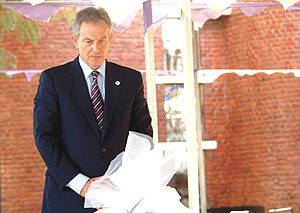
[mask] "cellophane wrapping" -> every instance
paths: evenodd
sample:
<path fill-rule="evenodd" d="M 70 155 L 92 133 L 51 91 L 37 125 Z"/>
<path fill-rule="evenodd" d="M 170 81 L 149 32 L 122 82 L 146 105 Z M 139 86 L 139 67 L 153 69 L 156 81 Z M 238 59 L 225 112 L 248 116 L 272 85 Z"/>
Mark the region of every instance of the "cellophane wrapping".
<path fill-rule="evenodd" d="M 175 213 L 188 212 L 192 211 L 180 203 L 180 196 L 174 188 L 167 187 L 167 185 L 182 163 L 182 157 L 178 152 L 174 152 L 161 150 L 153 146 L 152 138 L 143 134 L 135 132 L 129 132 L 125 151 L 119 154 L 110 164 L 108 169 L 102 178 L 93 182 L 86 194 L 85 204 L 85 208 L 101 208 L 97 213 L 111 212 L 115 213 L 119 212 L 142 213 L 148 212 L 157 213 L 163 213 L 170 212 Z"/>

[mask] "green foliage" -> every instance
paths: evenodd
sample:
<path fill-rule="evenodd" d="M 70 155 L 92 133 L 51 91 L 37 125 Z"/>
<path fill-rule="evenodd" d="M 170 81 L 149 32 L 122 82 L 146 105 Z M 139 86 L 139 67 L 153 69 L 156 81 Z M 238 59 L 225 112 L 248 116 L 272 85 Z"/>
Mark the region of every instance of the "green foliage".
<path fill-rule="evenodd" d="M 14 61 L 17 59 L 15 55 L 8 51 L 3 49 L 3 48 L 0 47 L 0 70 L 9 69 L 14 69 L 17 67 L 13 64 L 13 60 Z"/>
<path fill-rule="evenodd" d="M 6 8 L 4 5 L 0 4 L 0 41 L 3 41 L 5 35 L 10 35 L 11 32 L 16 31 L 17 39 L 23 43 L 27 38 L 32 44 L 36 45 L 41 37 L 40 29 L 37 23 L 19 15 L 17 11 Z M 15 55 L 9 51 L 5 50 L 0 46 L 0 69 L 12 69 L 16 68 L 13 62 L 17 59 Z"/>
<path fill-rule="evenodd" d="M 10 35 L 11 32 L 15 32 L 18 40 L 23 43 L 26 39 L 34 45 L 38 44 L 39 39 L 41 39 L 41 35 L 40 28 L 37 22 L 31 20 L 24 17 L 20 15 L 17 11 L 6 8 L 4 5 L 0 4 L 0 42 L 4 40 L 4 35 Z M 17 60 L 17 57 L 13 55 L 14 54 L 0 47 L 0 70 L 7 69 L 11 69 L 15 68 L 14 61 Z M 54 15 L 54 19 L 57 20 L 63 16 L 68 24 L 71 26 L 73 22 L 74 18 L 74 14 L 80 9 L 75 6 L 69 6 L 65 7 L 61 14 Z M 3 1 L 5 0 L 0 0 L 0 2 Z M 24 1 L 22 0 L 16 0 L 19 1 Z"/>
<path fill-rule="evenodd" d="M 6 9 L 3 5 L 0 5 L 0 41 L 4 40 L 3 39 L 3 35 L 4 33 L 8 33 L 16 28 L 17 14 L 18 14 L 17 11 L 13 10 Z"/>
<path fill-rule="evenodd" d="M 17 35 L 17 39 L 23 43 L 26 37 L 33 45 L 37 45 L 38 41 L 41 37 L 41 34 L 39 24 L 38 26 L 37 22 L 31 21 L 25 18 L 18 16 L 17 15 L 16 29 Z"/>
<path fill-rule="evenodd" d="M 72 27 L 73 23 L 75 17 L 74 13 L 75 15 L 79 10 L 80 8 L 76 6 L 68 6 L 63 8 L 65 9 L 62 12 L 55 15 L 54 18 L 55 21 L 59 20 L 62 16 L 63 16 L 70 27 L 71 25 Z"/>
<path fill-rule="evenodd" d="M 70 7 L 66 7 L 65 14 L 65 16 L 64 14 L 67 23 L 71 26 L 73 25 L 73 23 L 75 16 L 74 14 L 79 11 L 79 8 L 76 6 L 72 6 Z"/>

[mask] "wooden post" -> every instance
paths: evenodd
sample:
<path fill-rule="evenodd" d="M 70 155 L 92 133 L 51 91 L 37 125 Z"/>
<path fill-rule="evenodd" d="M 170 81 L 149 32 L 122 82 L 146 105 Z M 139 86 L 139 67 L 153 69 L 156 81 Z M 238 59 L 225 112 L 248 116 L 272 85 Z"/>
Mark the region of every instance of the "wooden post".
<path fill-rule="evenodd" d="M 207 213 L 207 206 L 206 185 L 205 164 L 205 154 L 203 149 L 202 142 L 203 136 L 202 135 L 203 131 L 202 126 L 201 99 L 200 99 L 203 94 L 200 91 L 200 87 L 198 75 L 198 72 L 195 72 L 195 80 L 196 102 L 196 110 L 197 124 L 198 142 L 198 146 L 199 168 L 199 173 L 200 195 L 200 205 L 201 213 Z M 193 30 L 193 46 L 194 62 L 194 66 L 197 70 L 201 69 L 201 63 L 199 37 L 198 31 Z"/>
<path fill-rule="evenodd" d="M 189 206 L 195 213 L 199 211 L 199 180 L 198 169 L 197 134 L 196 103 L 195 85 L 193 61 L 192 38 L 191 11 L 190 0 L 181 0 L 180 3 L 181 10 L 182 32 L 184 32 L 182 45 L 183 55 L 184 86 L 184 90 L 186 107 L 186 127 L 187 149 L 187 157 L 188 179 Z"/>
<path fill-rule="evenodd" d="M 200 201 L 201 213 L 207 213 L 207 205 L 206 188 L 206 184 L 205 177 L 206 179 L 205 170 L 205 162 L 204 153 L 202 145 L 202 126 L 201 111 L 200 96 L 198 79 L 197 72 L 195 74 L 196 97 L 196 113 L 197 121 L 198 143 L 198 147 L 199 167 L 199 174 L 200 194 Z"/>
<path fill-rule="evenodd" d="M 156 143 L 158 142 L 158 129 L 157 108 L 156 93 L 155 72 L 154 52 L 153 35 L 153 24 L 146 29 L 144 41 L 145 51 L 146 76 L 147 88 L 147 101 L 149 106 L 150 114 L 152 118 L 153 136 L 153 142 Z M 151 13 L 152 11 L 151 6 L 151 1 L 149 1 L 150 10 Z M 152 15 L 150 18 L 152 19 Z"/>

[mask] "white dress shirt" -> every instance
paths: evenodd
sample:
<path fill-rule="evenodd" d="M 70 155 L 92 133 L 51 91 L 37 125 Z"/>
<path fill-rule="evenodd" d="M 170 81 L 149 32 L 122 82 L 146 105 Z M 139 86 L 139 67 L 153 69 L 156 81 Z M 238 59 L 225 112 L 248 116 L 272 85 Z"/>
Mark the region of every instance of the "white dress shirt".
<path fill-rule="evenodd" d="M 80 193 L 82 189 L 86 183 L 90 178 L 80 173 L 72 179 L 67 185 L 69 187 L 73 190 L 78 194 L 80 195 Z M 87 86 L 90 94 L 91 96 L 91 86 L 93 78 L 91 73 L 94 71 L 91 67 L 89 67 L 82 59 L 80 55 L 79 57 L 79 62 L 86 80 Z M 104 61 L 104 63 L 96 70 L 101 73 L 98 76 L 98 84 L 104 103 L 105 101 L 105 73 L 106 61 Z"/>

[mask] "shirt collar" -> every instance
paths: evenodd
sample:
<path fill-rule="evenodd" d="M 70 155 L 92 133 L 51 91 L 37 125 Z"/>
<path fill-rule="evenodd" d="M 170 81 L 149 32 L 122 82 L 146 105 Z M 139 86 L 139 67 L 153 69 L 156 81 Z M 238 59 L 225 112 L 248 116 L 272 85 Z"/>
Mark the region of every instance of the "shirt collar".
<path fill-rule="evenodd" d="M 87 64 L 83 60 L 80 55 L 79 57 L 79 63 L 83 71 L 85 78 L 86 79 L 88 79 L 90 75 L 94 70 Z M 106 60 L 104 60 L 104 61 L 97 70 L 99 72 L 100 72 L 104 79 L 105 79 L 105 74 Z"/>

